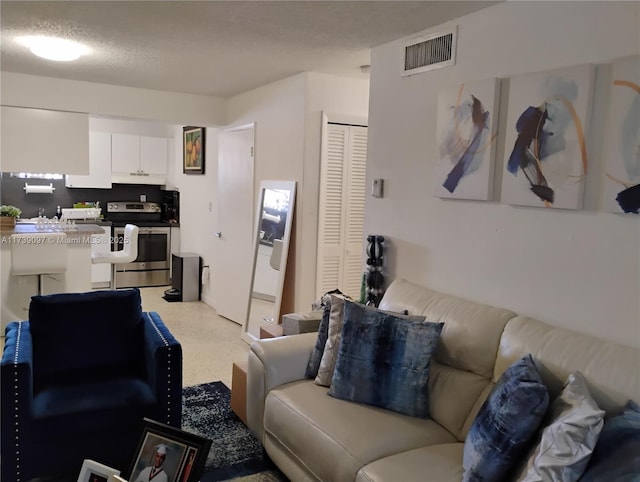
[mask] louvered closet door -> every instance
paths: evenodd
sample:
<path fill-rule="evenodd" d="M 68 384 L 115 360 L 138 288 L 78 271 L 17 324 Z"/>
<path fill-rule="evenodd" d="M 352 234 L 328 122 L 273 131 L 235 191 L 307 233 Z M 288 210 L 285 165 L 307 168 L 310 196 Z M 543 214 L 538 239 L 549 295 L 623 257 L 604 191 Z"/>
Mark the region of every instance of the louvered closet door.
<path fill-rule="evenodd" d="M 367 127 L 328 124 L 326 154 L 323 159 L 321 172 L 318 255 L 316 290 L 318 297 L 327 291 L 337 288 L 355 299 L 359 299 L 362 271 L 363 236 L 367 147 Z"/>

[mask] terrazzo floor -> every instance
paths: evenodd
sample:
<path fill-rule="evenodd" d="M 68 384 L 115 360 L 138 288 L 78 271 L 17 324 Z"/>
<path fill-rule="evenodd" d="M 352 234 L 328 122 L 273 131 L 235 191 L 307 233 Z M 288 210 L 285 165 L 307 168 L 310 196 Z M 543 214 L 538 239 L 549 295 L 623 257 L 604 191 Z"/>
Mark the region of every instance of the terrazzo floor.
<path fill-rule="evenodd" d="M 162 297 L 167 287 L 140 288 L 143 311 L 156 311 L 175 337 L 182 345 L 183 357 L 183 387 L 214 381 L 221 381 L 231 389 L 232 365 L 234 361 L 246 360 L 250 346 L 241 339 L 241 326 L 218 315 L 213 308 L 201 301 L 189 302 L 166 302 Z"/>

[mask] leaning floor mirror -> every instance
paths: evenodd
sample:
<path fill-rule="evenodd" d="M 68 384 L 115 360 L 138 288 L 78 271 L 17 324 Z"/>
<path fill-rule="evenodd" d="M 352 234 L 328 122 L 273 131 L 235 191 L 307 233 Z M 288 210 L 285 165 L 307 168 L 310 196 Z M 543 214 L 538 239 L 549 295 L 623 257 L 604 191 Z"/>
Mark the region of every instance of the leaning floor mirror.
<path fill-rule="evenodd" d="M 254 255 L 248 315 L 242 331 L 242 339 L 249 343 L 258 338 L 261 325 L 277 324 L 281 306 L 293 218 L 296 181 L 262 181 L 260 185 L 254 233 Z"/>

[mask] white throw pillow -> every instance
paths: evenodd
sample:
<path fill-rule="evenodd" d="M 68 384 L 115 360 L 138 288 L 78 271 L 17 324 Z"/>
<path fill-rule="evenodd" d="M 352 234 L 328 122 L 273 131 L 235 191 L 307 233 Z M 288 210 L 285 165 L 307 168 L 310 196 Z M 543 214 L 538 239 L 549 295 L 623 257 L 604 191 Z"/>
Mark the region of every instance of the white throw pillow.
<path fill-rule="evenodd" d="M 323 386 L 330 386 L 338 354 L 343 324 L 344 314 L 344 297 L 331 294 L 331 304 L 328 330 L 328 334 L 317 375 L 314 381 L 315 384 Z"/>
<path fill-rule="evenodd" d="M 550 422 L 542 431 L 540 442 L 528 462 L 526 474 L 522 480 L 528 482 L 548 481 L 567 482 L 577 481 L 585 471 L 603 425 L 605 412 L 599 408 L 591 396 L 586 380 L 580 372 L 574 372 L 569 375 L 563 391 L 550 406 L 549 411 Z"/>

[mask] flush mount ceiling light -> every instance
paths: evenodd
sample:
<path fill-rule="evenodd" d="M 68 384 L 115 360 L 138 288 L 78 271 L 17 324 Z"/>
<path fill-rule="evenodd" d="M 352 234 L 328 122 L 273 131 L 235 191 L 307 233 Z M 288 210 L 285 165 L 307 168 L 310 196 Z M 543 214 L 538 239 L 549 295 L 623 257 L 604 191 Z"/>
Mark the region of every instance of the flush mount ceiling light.
<path fill-rule="evenodd" d="M 56 37 L 38 36 L 23 36 L 16 39 L 20 44 L 28 47 L 34 55 L 50 60 L 59 61 L 70 61 L 78 59 L 82 55 L 89 53 L 90 49 L 83 45 L 73 41 Z"/>

